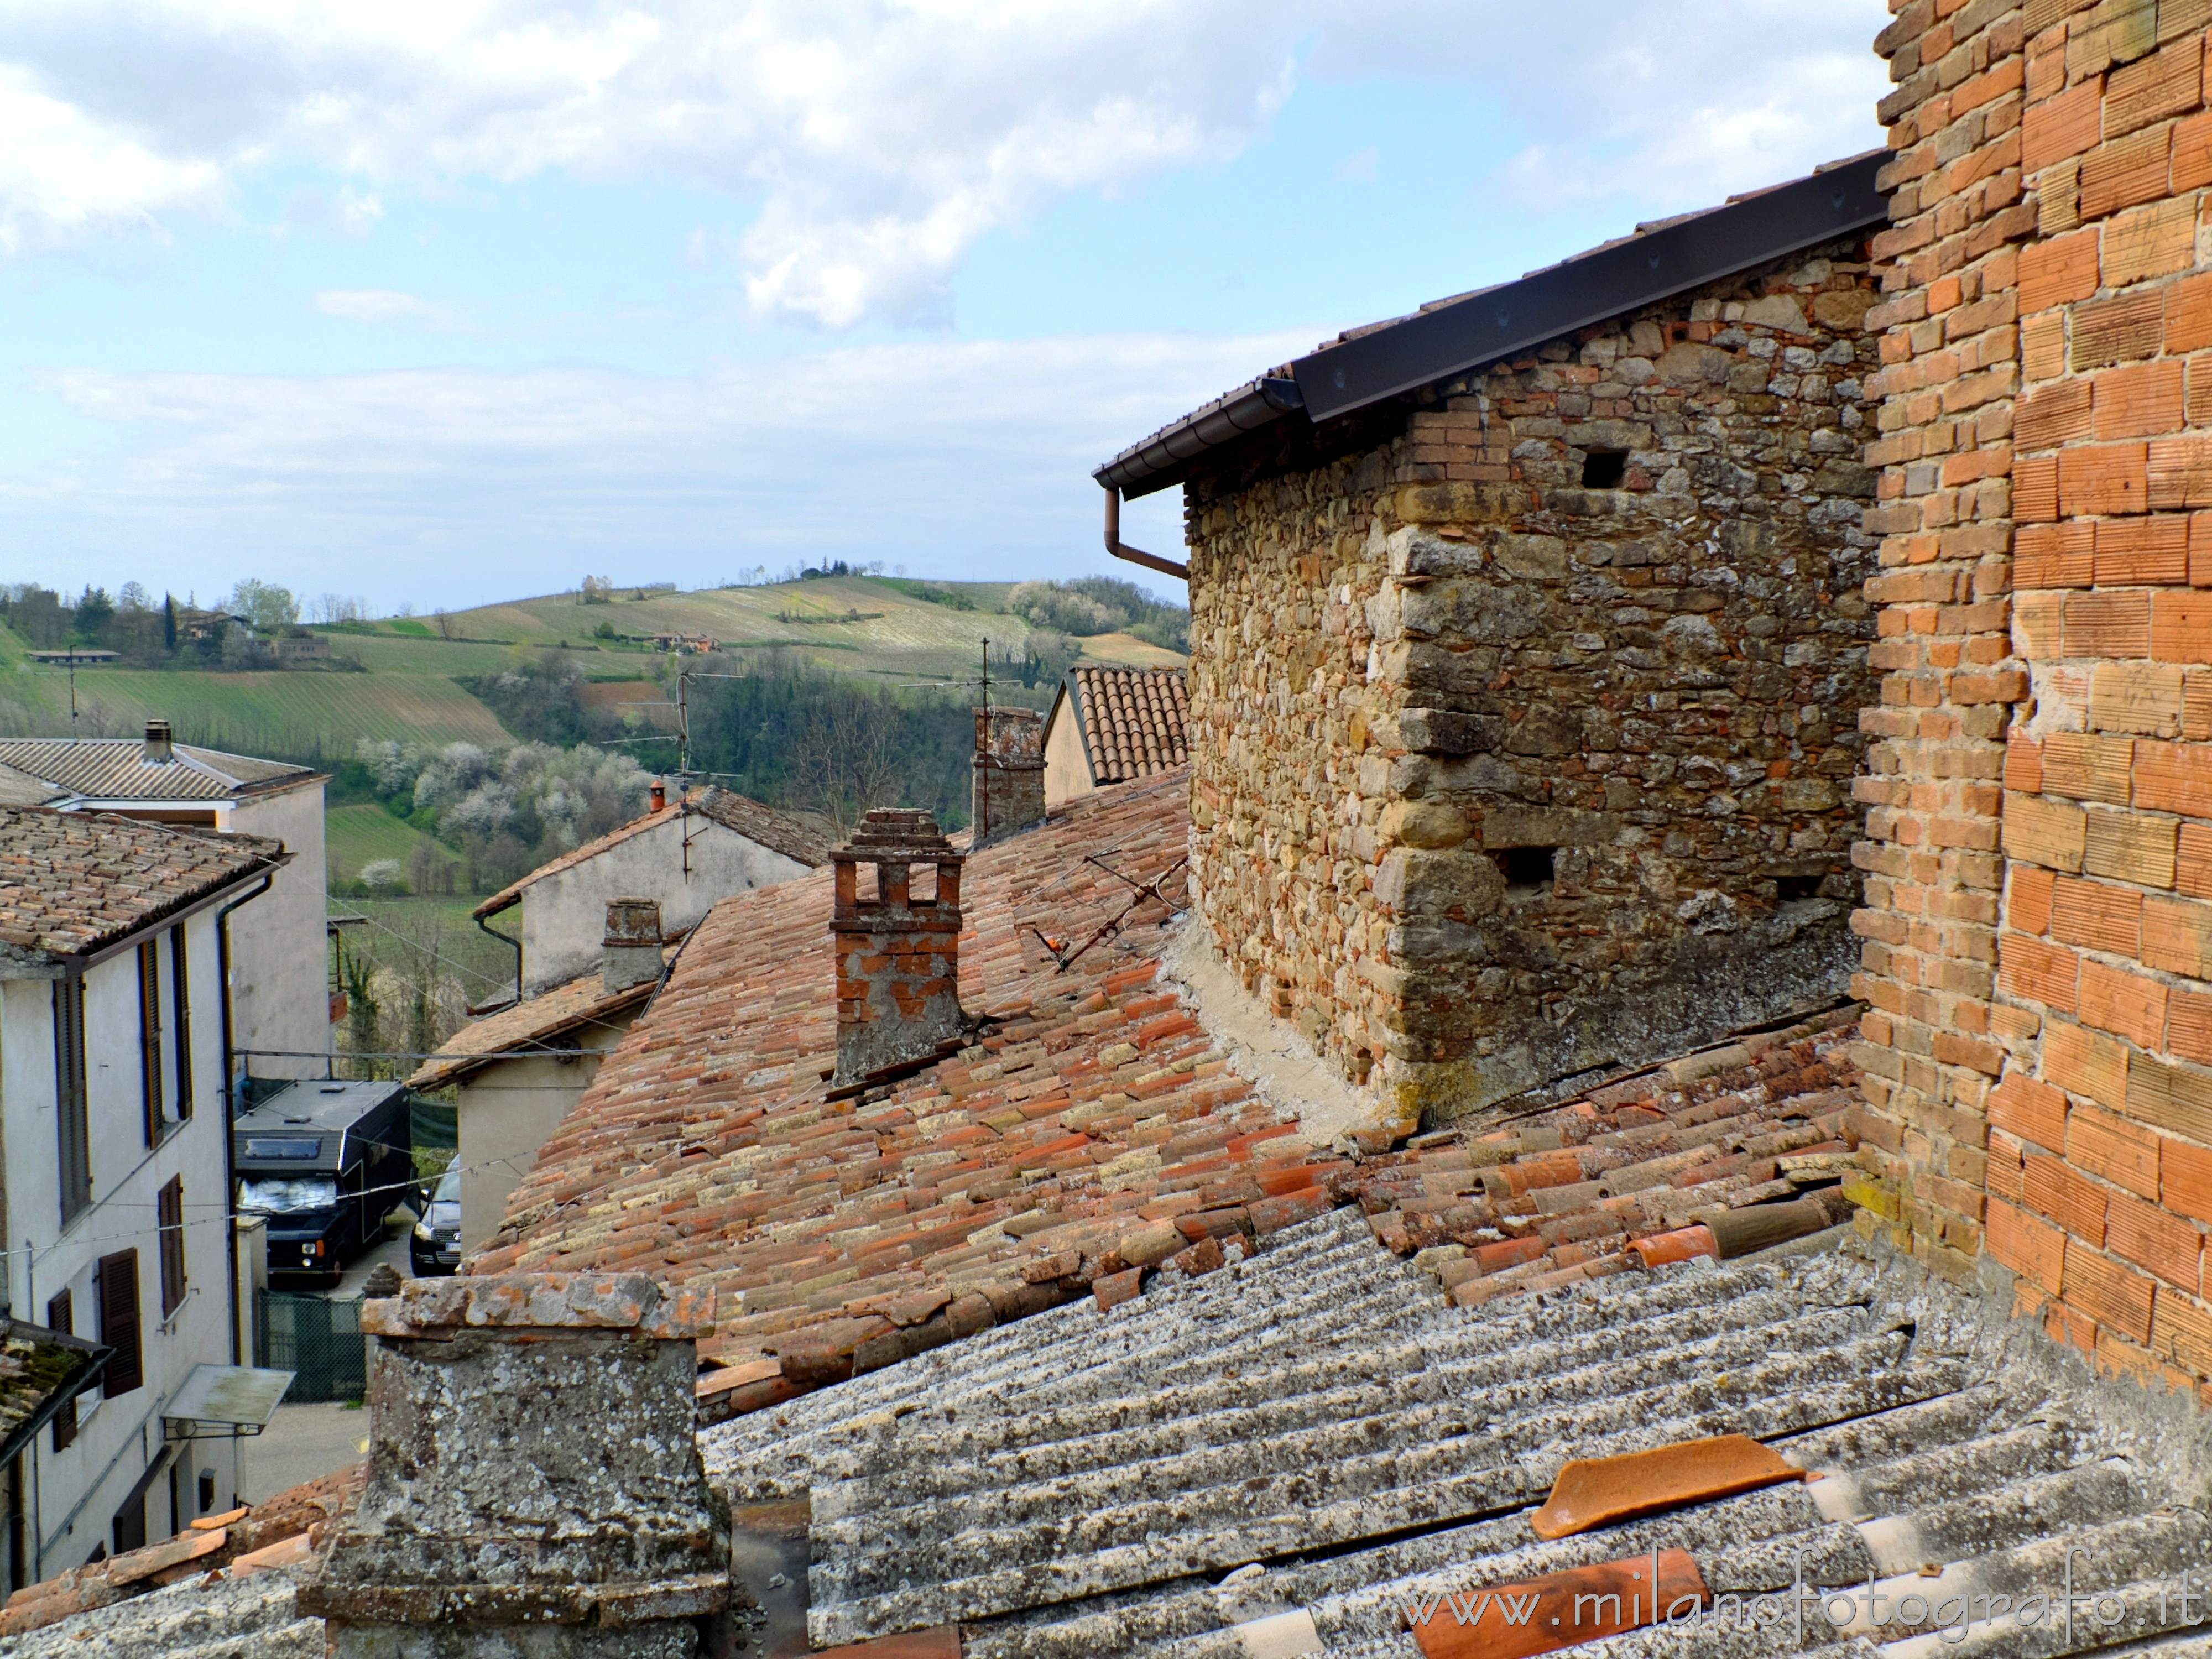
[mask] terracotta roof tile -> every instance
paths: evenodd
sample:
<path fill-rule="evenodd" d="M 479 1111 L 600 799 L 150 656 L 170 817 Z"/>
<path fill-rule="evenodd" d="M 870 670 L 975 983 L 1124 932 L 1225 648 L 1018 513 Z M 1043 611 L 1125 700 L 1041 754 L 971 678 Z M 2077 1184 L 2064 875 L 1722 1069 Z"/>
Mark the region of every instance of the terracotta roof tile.
<path fill-rule="evenodd" d="M 0 807 L 0 944 L 58 955 L 82 955 L 249 874 L 288 860 L 289 855 L 276 840 L 140 822 L 110 815 L 66 813 L 38 807 Z"/>
<path fill-rule="evenodd" d="M 1082 730 L 1094 781 L 1102 785 L 1151 776 L 1184 763 L 1188 757 L 1185 738 L 1188 708 L 1186 673 L 1182 670 L 1133 670 L 1082 667 L 1072 671 L 1068 680 L 1079 703 Z"/>
<path fill-rule="evenodd" d="M 698 814 L 810 867 L 819 867 L 828 859 L 828 845 L 817 834 L 764 805 L 730 791 L 712 786 L 692 792 L 673 805 L 678 814 Z M 662 813 L 647 812 L 536 869 L 476 906 L 473 915 L 483 918 L 499 913 L 518 902 L 526 889 L 542 879 L 574 866 L 650 828 L 667 816 L 665 808 Z"/>

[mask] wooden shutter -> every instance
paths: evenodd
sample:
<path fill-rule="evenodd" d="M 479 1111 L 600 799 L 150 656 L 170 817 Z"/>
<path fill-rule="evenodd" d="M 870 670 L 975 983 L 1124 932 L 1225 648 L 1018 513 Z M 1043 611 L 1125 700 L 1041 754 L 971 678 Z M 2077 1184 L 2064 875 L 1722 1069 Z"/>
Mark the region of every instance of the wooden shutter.
<path fill-rule="evenodd" d="M 77 1432 L 77 1413 L 76 1401 L 73 1397 L 63 1404 L 52 1419 L 53 1446 L 56 1452 L 64 1449 L 74 1442 Z M 46 1324 L 50 1329 L 65 1334 L 74 1334 L 71 1293 L 65 1290 L 49 1299 L 46 1308 Z"/>
<path fill-rule="evenodd" d="M 173 1035 L 176 1115 L 180 1121 L 191 1117 L 193 1100 L 186 927 L 181 923 L 170 931 L 171 950 L 172 1022 Z"/>
<path fill-rule="evenodd" d="M 149 1147 L 157 1144 L 163 1127 L 159 955 L 156 940 L 148 939 L 137 948 L 140 1020 L 140 1075 L 145 1145 Z"/>
<path fill-rule="evenodd" d="M 98 1292 L 101 1342 L 114 1350 L 105 1372 L 103 1396 L 110 1399 L 138 1389 L 143 1383 L 140 1328 L 138 1253 L 134 1248 L 101 1257 L 98 1266 Z"/>
<path fill-rule="evenodd" d="M 52 1003 L 54 1030 L 58 1139 L 61 1215 L 65 1224 L 90 1205 L 92 1190 L 87 1091 L 83 979 L 73 975 L 54 983 Z"/>
<path fill-rule="evenodd" d="M 157 1198 L 162 1314 L 166 1320 L 183 1301 L 185 1292 L 185 1246 L 182 1180 L 179 1176 L 173 1178 L 158 1191 Z"/>

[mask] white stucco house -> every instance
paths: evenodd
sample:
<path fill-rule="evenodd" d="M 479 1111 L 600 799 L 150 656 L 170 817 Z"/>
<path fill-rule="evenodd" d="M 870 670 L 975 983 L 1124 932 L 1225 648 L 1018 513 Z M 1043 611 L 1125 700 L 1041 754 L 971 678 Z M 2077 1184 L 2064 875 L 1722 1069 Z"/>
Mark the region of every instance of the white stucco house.
<path fill-rule="evenodd" d="M 154 719 L 142 738 L 0 738 L 0 801 L 39 802 L 70 812 L 115 814 L 144 822 L 201 828 L 277 840 L 293 856 L 236 936 L 232 966 L 235 1051 L 252 1054 L 252 1071 L 258 1079 L 324 1076 L 333 1042 L 328 985 L 325 835 L 325 775 L 304 766 L 244 757 L 173 741 L 169 722 Z"/>
<path fill-rule="evenodd" d="M 271 838 L 74 811 L 0 805 L 0 1235 L 6 1238 L 5 1293 L 9 1315 L 106 1347 L 104 1372 L 24 1445 L 10 1464 L 7 1500 L 20 1563 L 33 1580 L 171 1534 L 203 1514 L 228 1507 L 240 1486 L 234 1439 L 174 1439 L 167 1415 L 195 1367 L 251 1364 L 251 1310 L 240 1306 L 240 1267 L 228 1199 L 229 1134 L 223 1090 L 236 1022 L 224 999 L 226 969 L 295 857 Z"/>
<path fill-rule="evenodd" d="M 637 897 L 658 903 L 665 936 L 687 932 L 720 899 L 805 873 L 827 860 L 827 844 L 804 826 L 757 801 L 711 786 L 659 807 L 530 872 L 475 908 L 480 923 L 520 906 L 519 939 L 521 956 L 520 989 L 522 999 L 535 997 L 599 968 L 608 902 L 617 897 Z"/>

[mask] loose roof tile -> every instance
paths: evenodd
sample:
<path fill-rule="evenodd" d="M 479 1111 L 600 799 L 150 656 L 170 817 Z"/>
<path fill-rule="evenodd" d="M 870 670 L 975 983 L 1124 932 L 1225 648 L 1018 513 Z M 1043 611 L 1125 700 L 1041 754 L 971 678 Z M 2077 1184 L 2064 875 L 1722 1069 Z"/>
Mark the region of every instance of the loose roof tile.
<path fill-rule="evenodd" d="M 172 745 L 172 758 L 163 763 L 148 759 L 143 738 L 23 738 L 0 740 L 0 764 L 47 783 L 60 791 L 94 800 L 167 801 L 217 801 L 287 789 L 323 776 L 310 768 L 181 744 Z"/>
<path fill-rule="evenodd" d="M 1187 676 L 1183 670 L 1138 670 L 1078 667 L 1068 675 L 1094 782 L 1103 785 L 1153 775 L 1184 763 L 1188 758 L 1185 734 L 1188 715 Z"/>
<path fill-rule="evenodd" d="M 289 860 L 289 856 L 276 840 L 34 807 L 0 807 L 0 944 L 52 956 L 81 956 L 251 874 Z"/>
<path fill-rule="evenodd" d="M 660 812 L 647 812 L 534 870 L 478 904 L 472 914 L 479 918 L 495 915 L 519 902 L 525 890 L 538 881 L 576 866 L 667 819 L 671 813 L 701 816 L 811 868 L 818 867 L 828 859 L 828 844 L 810 830 L 761 803 L 714 785 L 693 791 Z"/>

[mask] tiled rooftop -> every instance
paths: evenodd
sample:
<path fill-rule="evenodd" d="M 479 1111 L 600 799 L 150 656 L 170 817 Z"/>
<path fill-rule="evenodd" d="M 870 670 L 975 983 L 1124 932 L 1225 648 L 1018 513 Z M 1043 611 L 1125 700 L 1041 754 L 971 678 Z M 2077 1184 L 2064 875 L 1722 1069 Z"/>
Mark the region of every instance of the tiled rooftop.
<path fill-rule="evenodd" d="M 604 972 L 596 966 L 587 973 L 463 1026 L 406 1080 L 410 1088 L 428 1090 L 465 1080 L 495 1057 L 534 1048 L 581 1048 L 611 1049 L 617 1035 L 602 1023 L 644 1004 L 656 988 L 651 979 L 609 994 L 604 988 Z"/>
<path fill-rule="evenodd" d="M 59 790 L 95 800 L 168 801 L 216 801 L 287 788 L 319 776 L 312 769 L 181 744 L 173 745 L 173 759 L 162 763 L 147 760 L 143 738 L 0 738 L 0 764 L 54 785 Z"/>
<path fill-rule="evenodd" d="M 1161 954 L 1182 905 L 1186 780 L 1178 774 L 1078 803 L 1042 828 L 971 855 L 963 886 L 962 1003 L 983 1018 L 967 1049 L 906 1079 L 830 1099 L 836 1047 L 828 871 L 725 901 L 693 932 L 661 991 L 511 1196 L 507 1223 L 468 1265 L 476 1273 L 623 1267 L 715 1293 L 718 1332 L 703 1351 L 729 1366 L 729 1408 L 750 1409 L 995 1320 L 1084 1293 L 1097 1278 L 1189 1251 L 1193 1264 L 1334 1201 L 1314 1185 L 1332 1164 L 1313 1162 L 1288 1113 L 1260 1100 L 1161 977 Z"/>
<path fill-rule="evenodd" d="M 828 857 L 828 845 L 810 830 L 757 801 L 711 785 L 690 793 L 659 813 L 648 812 L 537 868 L 478 904 L 472 914 L 485 918 L 517 904 L 526 890 L 540 880 L 576 866 L 665 820 L 669 811 L 700 815 L 761 845 L 811 867 L 820 866 Z"/>
<path fill-rule="evenodd" d="M 149 823 L 107 815 L 89 816 L 32 807 L 0 807 L 0 944 L 58 955 L 79 955 L 126 934 L 243 876 L 282 862 L 288 855 L 276 840 Z"/>
<path fill-rule="evenodd" d="M 1079 709 L 1083 735 L 1094 781 L 1102 786 L 1153 775 L 1182 764 L 1188 759 L 1185 735 L 1188 710 L 1186 677 L 1183 670 L 1134 670 L 1080 667 L 1071 671 L 1067 681 Z"/>

